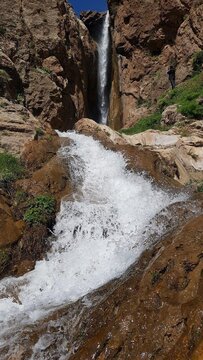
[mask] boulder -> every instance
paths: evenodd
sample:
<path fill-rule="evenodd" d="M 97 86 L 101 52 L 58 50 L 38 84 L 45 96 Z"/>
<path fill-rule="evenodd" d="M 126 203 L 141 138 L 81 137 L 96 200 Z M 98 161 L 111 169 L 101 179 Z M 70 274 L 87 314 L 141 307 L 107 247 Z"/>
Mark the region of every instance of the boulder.
<path fill-rule="evenodd" d="M 166 125 L 169 126 L 174 125 L 174 124 L 185 120 L 186 118 L 182 114 L 178 112 L 178 108 L 176 104 L 175 104 L 167 107 L 166 108 L 162 113 L 161 122 L 162 125 Z"/>
<path fill-rule="evenodd" d="M 101 142 L 105 147 L 123 152 L 129 161 L 131 168 L 139 170 L 145 170 L 154 178 L 159 182 L 168 179 L 172 179 L 181 185 L 185 185 L 191 182 L 199 181 L 203 181 L 203 121 L 196 121 L 182 127 L 175 127 L 168 131 L 150 130 L 133 135 L 129 135 L 121 134 L 111 129 L 107 126 L 98 124 L 89 119 L 82 119 L 75 124 L 76 130 L 86 135 L 90 135 Z"/>
<path fill-rule="evenodd" d="M 11 210 L 9 205 L 6 202 L 4 197 L 0 196 L 0 249 L 9 245 L 13 244 L 19 240 L 22 235 L 25 225 L 23 221 L 15 221 Z"/>
<path fill-rule="evenodd" d="M 26 143 L 33 139 L 35 133 L 35 129 L 40 126 L 38 121 L 23 105 L 15 103 L 9 101 L 4 98 L 0 98 L 0 151 L 7 151 L 14 154 L 22 154 L 23 150 Z"/>

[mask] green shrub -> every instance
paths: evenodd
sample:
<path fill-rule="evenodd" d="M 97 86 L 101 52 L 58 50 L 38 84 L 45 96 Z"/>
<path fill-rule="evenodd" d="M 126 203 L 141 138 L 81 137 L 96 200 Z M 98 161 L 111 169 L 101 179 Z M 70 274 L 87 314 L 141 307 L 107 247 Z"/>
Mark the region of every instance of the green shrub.
<path fill-rule="evenodd" d="M 1 250 L 0 248 L 0 273 L 4 271 L 4 269 L 8 266 L 10 258 L 10 254 L 9 250 L 5 249 L 3 249 Z"/>
<path fill-rule="evenodd" d="M 53 214 L 55 210 L 55 199 L 50 195 L 40 195 L 38 196 L 29 202 L 28 209 L 26 212 L 24 216 L 24 220 L 30 224 L 34 224 L 38 223 L 43 224 L 47 224 L 50 218 Z"/>
<path fill-rule="evenodd" d="M 28 195 L 25 191 L 21 190 L 17 190 L 15 194 L 15 201 L 17 205 L 23 202 L 25 202 L 28 196 Z"/>
<path fill-rule="evenodd" d="M 24 173 L 24 169 L 19 159 L 18 159 L 14 156 L 8 153 L 0 153 L 0 181 L 7 182 L 9 182 L 17 179 L 21 177 Z"/>
<path fill-rule="evenodd" d="M 196 101 L 190 101 L 192 102 L 182 104 L 181 109 L 181 113 L 185 116 L 189 118 L 192 118 L 199 119 L 203 118 L 203 106 L 198 104 Z"/>
<path fill-rule="evenodd" d="M 201 72 L 202 71 L 203 61 L 203 51 L 201 51 L 196 53 L 195 52 L 193 59 L 193 70 L 195 74 L 196 72 L 196 74 Z"/>
<path fill-rule="evenodd" d="M 17 96 L 17 102 L 22 105 L 24 104 L 24 94 L 22 93 L 18 93 Z"/>
<path fill-rule="evenodd" d="M 38 140 L 40 136 L 43 136 L 44 135 L 44 131 L 40 128 L 36 128 L 35 131 L 34 140 Z"/>
<path fill-rule="evenodd" d="M 174 89 L 170 91 L 159 99 L 158 104 L 160 111 L 162 111 L 168 106 L 174 104 L 178 104 L 178 111 L 187 117 L 190 118 L 200 119 L 203 118 L 203 105 L 199 104 L 198 99 L 199 98 L 203 97 L 203 72 L 186 81 L 182 84 L 178 86 Z"/>
<path fill-rule="evenodd" d="M 136 134 L 145 131 L 149 129 L 160 129 L 161 127 L 160 123 L 161 119 L 161 113 L 155 113 L 139 120 L 134 126 L 128 129 L 122 129 L 121 132 L 126 134 L 129 135 Z"/>
<path fill-rule="evenodd" d="M 44 67 L 36 67 L 36 71 L 42 74 L 45 74 L 50 75 L 51 73 L 51 72 L 48 68 Z"/>
<path fill-rule="evenodd" d="M 182 84 L 178 86 L 174 89 L 169 91 L 159 99 L 158 104 L 157 111 L 153 114 L 144 118 L 140 119 L 134 126 L 128 129 L 123 129 L 120 131 L 128 135 L 139 133 L 147 130 L 148 129 L 154 129 L 167 130 L 170 128 L 164 127 L 166 128 L 161 127 L 160 122 L 161 118 L 161 114 L 164 109 L 170 105 L 177 104 L 178 106 L 178 111 L 188 118 L 197 119 L 203 119 L 203 105 L 197 100 L 203 97 L 203 73 L 196 74 L 196 75 Z"/>
<path fill-rule="evenodd" d="M 197 192 L 199 192 L 203 193 L 203 182 L 199 183 L 199 185 L 197 187 Z"/>

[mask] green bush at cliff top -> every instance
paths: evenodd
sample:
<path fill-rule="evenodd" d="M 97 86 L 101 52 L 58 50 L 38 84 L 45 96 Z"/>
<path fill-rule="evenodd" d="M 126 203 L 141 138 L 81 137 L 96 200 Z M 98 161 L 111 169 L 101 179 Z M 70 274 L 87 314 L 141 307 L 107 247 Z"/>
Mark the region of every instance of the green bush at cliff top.
<path fill-rule="evenodd" d="M 32 224 L 37 223 L 46 224 L 49 220 L 52 215 L 53 215 L 55 208 L 55 199 L 50 195 L 40 195 L 38 196 L 29 202 L 28 209 L 26 212 L 24 216 L 24 220 L 29 223 Z"/>
<path fill-rule="evenodd" d="M 0 181 L 6 182 L 15 180 L 19 178 L 23 175 L 24 171 L 24 169 L 20 162 L 21 161 L 12 155 L 7 153 L 0 153 Z"/>

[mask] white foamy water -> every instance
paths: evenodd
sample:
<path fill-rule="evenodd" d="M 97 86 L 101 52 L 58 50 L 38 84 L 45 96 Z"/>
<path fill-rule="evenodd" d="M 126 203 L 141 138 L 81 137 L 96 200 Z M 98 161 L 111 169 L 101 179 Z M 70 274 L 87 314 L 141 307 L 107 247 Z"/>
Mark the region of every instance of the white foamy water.
<path fill-rule="evenodd" d="M 108 108 L 108 97 L 107 93 L 108 73 L 109 52 L 110 40 L 110 36 L 109 32 L 110 20 L 109 11 L 107 11 L 103 25 L 101 36 L 100 40 L 98 44 L 98 106 L 100 114 L 99 122 L 103 124 L 107 124 Z"/>
<path fill-rule="evenodd" d="M 183 196 L 175 196 L 154 187 L 151 182 L 142 176 L 127 171 L 125 160 L 121 154 L 105 150 L 101 144 L 90 137 L 73 133 L 64 133 L 60 136 L 69 136 L 73 141 L 71 145 L 60 150 L 60 156 L 70 159 L 72 177 L 75 184 L 75 193 L 72 198 L 63 200 L 54 231 L 58 239 L 53 244 L 52 248 L 44 260 L 37 262 L 35 269 L 19 278 L 4 278 L 0 283 L 0 345 L 3 345 L 6 332 L 32 323 L 54 309 L 74 301 L 123 273 L 140 255 L 146 246 L 146 240 L 143 233 L 154 216 L 170 204 L 182 200 Z"/>

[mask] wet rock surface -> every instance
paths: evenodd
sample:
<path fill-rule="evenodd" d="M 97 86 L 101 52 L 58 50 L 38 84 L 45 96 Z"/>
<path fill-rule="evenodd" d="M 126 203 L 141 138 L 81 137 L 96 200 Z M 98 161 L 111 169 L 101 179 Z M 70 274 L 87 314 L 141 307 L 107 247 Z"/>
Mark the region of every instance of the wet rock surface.
<path fill-rule="evenodd" d="M 202 128 L 202 121 L 192 121 L 179 127 L 175 127 L 165 133 L 157 130 L 150 130 L 134 135 L 127 135 L 116 132 L 105 125 L 100 125 L 89 119 L 81 119 L 76 123 L 75 127 L 77 131 L 86 135 L 90 135 L 101 142 L 105 147 L 123 152 L 131 169 L 135 171 L 146 171 L 151 177 L 160 182 L 174 184 L 171 180 L 175 180 L 177 186 L 178 184 L 185 185 L 195 181 L 201 181 L 203 178 L 203 160 L 202 141 L 203 137 Z"/>
<path fill-rule="evenodd" d="M 118 281 L 116 288 L 104 301 L 94 308 L 84 326 L 80 329 L 80 333 L 84 331 L 84 336 L 79 335 L 79 348 L 70 359 L 132 359 L 178 359 L 182 360 L 201 359 L 202 351 L 203 324 L 202 319 L 202 259 L 203 219 L 201 215 L 190 221 L 175 233 L 167 238 L 162 245 L 155 250 L 149 263 L 148 253 L 141 259 L 139 268 L 132 268 L 125 279 Z M 144 273 L 142 266 L 146 260 Z"/>
<path fill-rule="evenodd" d="M 157 243 L 144 252 L 138 261 L 119 279 L 114 280 L 75 303 L 71 304 L 24 330 L 17 346 L 4 348 L 2 353 L 7 360 L 11 354 L 20 355 L 20 360 L 25 360 L 31 356 L 35 359 L 41 358 L 54 359 L 60 355 L 67 359 L 129 359 L 153 359 L 168 360 L 172 359 L 189 360 L 200 360 L 202 355 L 203 322 L 202 315 L 202 247 L 203 235 L 202 200 L 196 201 L 195 199 L 183 204 L 174 204 L 157 216 L 157 223 L 165 224 L 165 235 L 161 239 L 154 233 L 152 241 L 157 239 Z"/>

